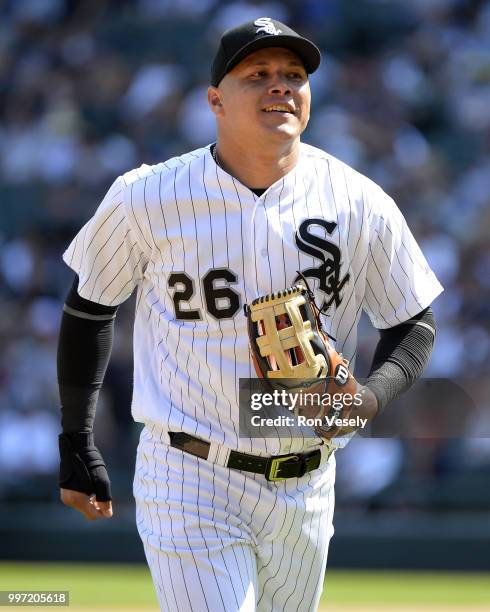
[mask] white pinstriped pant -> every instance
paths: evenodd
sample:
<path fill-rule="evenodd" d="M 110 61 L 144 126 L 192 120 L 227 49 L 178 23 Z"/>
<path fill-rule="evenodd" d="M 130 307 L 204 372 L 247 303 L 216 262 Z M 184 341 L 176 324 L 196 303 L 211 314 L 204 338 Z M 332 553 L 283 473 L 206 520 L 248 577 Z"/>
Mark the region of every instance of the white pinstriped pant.
<path fill-rule="evenodd" d="M 303 612 L 316 610 L 322 590 L 329 542 L 333 534 L 335 460 L 333 456 L 319 468 L 298 479 L 269 482 L 262 476 L 230 469 L 196 457 L 169 446 L 166 433 L 146 426 L 142 432 L 138 449 L 134 485 L 138 529 L 143 542 L 161 610 L 172 612 L 247 612 L 260 611 Z"/>

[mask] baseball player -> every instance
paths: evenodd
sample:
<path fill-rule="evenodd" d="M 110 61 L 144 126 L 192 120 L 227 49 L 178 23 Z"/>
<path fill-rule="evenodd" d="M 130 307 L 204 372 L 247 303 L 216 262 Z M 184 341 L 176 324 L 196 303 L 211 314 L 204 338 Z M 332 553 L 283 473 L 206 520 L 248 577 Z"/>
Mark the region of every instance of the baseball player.
<path fill-rule="evenodd" d="M 258 297 L 293 285 L 299 270 L 311 284 L 327 332 L 352 366 L 355 357 L 357 325 L 363 309 L 381 334 L 359 411 L 369 420 L 415 381 L 428 362 L 436 329 L 430 304 L 442 290 L 392 199 L 368 179 L 325 152 L 299 142 L 310 115 L 309 75 L 320 65 L 319 48 L 284 24 L 265 16 L 224 32 L 212 64 L 208 103 L 216 118 L 217 142 L 153 166 L 144 165 L 117 178 L 97 210 L 66 250 L 63 260 L 77 273 L 65 303 L 60 335 L 58 365 L 62 415 L 60 484 L 62 501 L 90 519 L 112 516 L 110 484 L 107 468 L 94 440 L 93 425 L 97 398 L 111 350 L 114 321 L 118 306 L 137 290 L 134 332 L 134 388 L 132 411 L 135 420 L 144 423 L 137 454 L 134 484 L 138 527 L 162 611 L 315 611 L 320 600 L 333 523 L 336 439 L 346 432 L 339 428 L 324 436 L 241 437 L 238 426 L 239 379 L 255 378 L 243 308 Z"/>

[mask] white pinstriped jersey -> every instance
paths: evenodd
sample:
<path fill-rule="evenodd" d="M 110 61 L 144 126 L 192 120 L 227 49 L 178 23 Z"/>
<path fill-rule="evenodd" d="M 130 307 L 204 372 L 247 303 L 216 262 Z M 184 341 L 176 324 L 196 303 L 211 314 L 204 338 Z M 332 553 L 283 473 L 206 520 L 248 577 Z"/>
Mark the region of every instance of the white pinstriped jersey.
<path fill-rule="evenodd" d="M 82 228 L 65 253 L 64 260 L 80 276 L 79 293 L 84 298 L 107 305 L 118 305 L 138 288 L 134 338 L 135 375 L 132 412 L 136 421 L 157 423 L 170 430 L 183 431 L 244 452 L 275 454 L 298 449 L 299 441 L 274 440 L 238 438 L 238 379 L 255 376 L 250 358 L 243 305 L 263 294 L 280 290 L 294 283 L 298 269 L 310 280 L 315 289 L 317 303 L 325 308 L 325 328 L 336 340 L 336 348 L 352 361 L 356 354 L 357 326 L 362 310 L 367 312 L 375 328 L 387 328 L 405 321 L 427 307 L 442 290 L 393 200 L 370 180 L 319 149 L 302 143 L 298 165 L 259 197 L 215 164 L 208 146 L 152 167 L 145 165 L 117 178 L 91 220 Z"/>

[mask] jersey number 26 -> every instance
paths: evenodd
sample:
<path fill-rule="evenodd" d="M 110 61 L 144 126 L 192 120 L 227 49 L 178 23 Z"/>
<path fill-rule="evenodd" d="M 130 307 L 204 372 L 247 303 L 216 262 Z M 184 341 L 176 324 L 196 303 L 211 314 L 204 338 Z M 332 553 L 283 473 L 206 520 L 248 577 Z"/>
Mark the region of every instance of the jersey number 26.
<path fill-rule="evenodd" d="M 209 314 L 218 319 L 232 318 L 240 308 L 240 295 L 229 286 L 238 282 L 237 275 L 227 268 L 216 268 L 208 271 L 202 278 L 202 286 L 206 307 Z M 182 308 L 182 304 L 190 301 L 195 293 L 195 282 L 186 272 L 174 272 L 168 276 L 168 286 L 176 289 L 172 295 L 176 320 L 202 320 L 201 309 Z"/>

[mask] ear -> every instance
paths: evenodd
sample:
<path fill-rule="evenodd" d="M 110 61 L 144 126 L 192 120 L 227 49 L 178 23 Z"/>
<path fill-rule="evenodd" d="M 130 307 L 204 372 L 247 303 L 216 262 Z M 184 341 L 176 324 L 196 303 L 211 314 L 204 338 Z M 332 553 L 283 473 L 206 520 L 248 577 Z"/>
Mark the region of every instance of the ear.
<path fill-rule="evenodd" d="M 211 110 L 216 116 L 222 113 L 223 109 L 221 98 L 221 92 L 217 87 L 210 86 L 208 89 L 208 103 Z"/>

